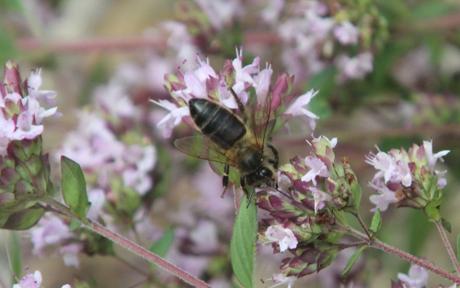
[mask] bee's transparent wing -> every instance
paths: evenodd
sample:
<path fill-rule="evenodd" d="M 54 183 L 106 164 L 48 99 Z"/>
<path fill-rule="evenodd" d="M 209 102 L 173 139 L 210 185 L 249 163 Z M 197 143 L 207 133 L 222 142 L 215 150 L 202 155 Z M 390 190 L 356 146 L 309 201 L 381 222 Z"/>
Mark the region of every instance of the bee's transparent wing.
<path fill-rule="evenodd" d="M 174 142 L 175 147 L 180 151 L 190 156 L 212 162 L 223 164 L 227 164 L 235 167 L 235 163 L 225 155 L 224 151 L 218 147 L 218 146 L 202 135 L 195 135 L 176 139 Z M 212 168 L 215 169 L 212 167 L 212 163 L 210 163 Z M 217 170 L 221 170 L 220 168 Z"/>

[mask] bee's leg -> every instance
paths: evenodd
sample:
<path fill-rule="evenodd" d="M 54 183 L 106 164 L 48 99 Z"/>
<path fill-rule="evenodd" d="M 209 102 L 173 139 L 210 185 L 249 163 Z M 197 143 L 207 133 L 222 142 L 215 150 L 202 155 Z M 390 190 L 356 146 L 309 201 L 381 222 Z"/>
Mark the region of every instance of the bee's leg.
<path fill-rule="evenodd" d="M 279 161 L 279 154 L 277 149 L 270 143 L 267 146 L 270 148 L 274 156 L 274 159 L 269 161 L 271 162 L 269 163 L 273 164 L 274 168 L 277 169 L 278 169 Z"/>
<path fill-rule="evenodd" d="M 239 110 L 243 115 L 245 119 L 243 120 L 247 120 L 248 118 L 248 114 L 247 116 L 246 111 L 243 104 L 239 98 L 236 93 L 233 89 L 234 88 L 229 88 L 230 91 L 233 97 L 237 104 Z"/>
<path fill-rule="evenodd" d="M 227 164 L 225 164 L 224 169 L 224 174 L 222 179 L 223 183 L 223 192 L 221 194 L 221 198 L 223 198 L 227 190 L 229 182 L 229 165 Z"/>

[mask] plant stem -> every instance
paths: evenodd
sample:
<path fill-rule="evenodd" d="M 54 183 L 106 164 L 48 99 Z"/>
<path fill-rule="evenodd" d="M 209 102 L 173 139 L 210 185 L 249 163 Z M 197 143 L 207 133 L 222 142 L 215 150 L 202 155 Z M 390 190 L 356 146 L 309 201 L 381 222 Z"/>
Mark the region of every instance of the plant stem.
<path fill-rule="evenodd" d="M 369 247 L 380 250 L 387 253 L 398 257 L 411 263 L 422 267 L 442 277 L 450 280 L 457 284 L 460 284 L 460 277 L 457 276 L 437 266 L 429 261 L 415 256 L 383 242 L 375 238 L 370 239 L 364 234 L 348 226 L 344 228 L 353 236 L 359 239 L 364 240 L 368 242 Z"/>
<path fill-rule="evenodd" d="M 365 232 L 370 242 L 371 241 L 373 240 L 373 237 L 367 228 L 367 227 L 364 221 L 360 215 L 359 213 L 352 213 L 358 221 L 360 225 Z"/>
<path fill-rule="evenodd" d="M 51 198 L 45 200 L 45 203 L 50 206 L 51 210 L 80 221 L 90 230 L 106 238 L 151 263 L 156 265 L 194 287 L 202 288 L 206 288 L 210 287 L 207 283 L 185 271 L 136 243 L 128 239 L 123 236 L 108 229 L 102 225 L 90 219 L 81 219 L 70 211 L 68 207 L 57 201 Z"/>
<path fill-rule="evenodd" d="M 435 225 L 442 240 L 444 246 L 446 250 L 451 262 L 455 269 L 458 275 L 460 275 L 460 266 L 459 262 L 458 262 L 453 248 L 449 240 L 445 230 L 441 222 L 442 221 L 434 221 Z"/>

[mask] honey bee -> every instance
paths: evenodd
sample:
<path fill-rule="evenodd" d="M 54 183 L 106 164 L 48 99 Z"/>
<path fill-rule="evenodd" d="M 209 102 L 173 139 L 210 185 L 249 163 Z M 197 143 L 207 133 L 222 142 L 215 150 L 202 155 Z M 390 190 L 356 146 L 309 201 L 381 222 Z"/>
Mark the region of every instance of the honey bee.
<path fill-rule="evenodd" d="M 178 150 L 197 158 L 209 160 L 212 168 L 212 162 L 223 164 L 223 182 L 224 190 L 228 186 L 230 168 L 236 169 L 239 173 L 241 186 L 250 201 L 254 192 L 249 193 L 249 188 L 259 187 L 264 185 L 272 187 L 276 186 L 276 171 L 279 162 L 278 151 L 269 141 L 275 122 L 271 120 L 270 97 L 266 99 L 265 107 L 259 111 L 251 111 L 251 116 L 246 112 L 245 108 L 234 91 L 230 89 L 237 104 L 241 116 L 217 103 L 209 99 L 201 98 L 192 98 L 188 103 L 191 117 L 200 134 L 195 136 L 182 138 L 175 141 L 175 145 Z M 257 118 L 264 118 L 263 121 L 257 121 Z"/>

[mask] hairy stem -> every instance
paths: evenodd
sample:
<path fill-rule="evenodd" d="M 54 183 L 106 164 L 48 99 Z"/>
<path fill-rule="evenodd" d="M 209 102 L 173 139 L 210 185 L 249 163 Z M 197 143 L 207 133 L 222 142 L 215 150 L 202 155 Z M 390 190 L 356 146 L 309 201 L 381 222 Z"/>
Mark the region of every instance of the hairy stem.
<path fill-rule="evenodd" d="M 344 227 L 351 235 L 359 239 L 368 241 L 369 247 L 380 250 L 384 252 L 398 257 L 411 263 L 422 267 L 442 277 L 450 280 L 457 284 L 460 284 L 460 277 L 445 270 L 437 266 L 431 262 L 427 260 L 418 257 L 394 247 L 375 238 L 370 239 L 364 234 L 350 227 Z"/>
<path fill-rule="evenodd" d="M 460 265 L 458 261 L 457 260 L 456 255 L 452 246 L 449 240 L 445 230 L 441 222 L 442 221 L 434 221 L 435 225 L 442 240 L 444 246 L 446 250 L 451 262 L 455 269 L 458 275 L 460 275 Z"/>
<path fill-rule="evenodd" d="M 70 211 L 68 207 L 53 199 L 47 199 L 45 202 L 49 207 L 51 211 L 57 212 L 72 218 L 82 221 L 82 224 L 92 231 L 108 239 L 147 261 L 158 266 L 164 270 L 174 275 L 185 282 L 193 286 L 193 287 L 204 288 L 210 287 L 207 283 L 183 270 L 177 266 L 171 263 L 159 256 L 127 238 L 106 228 L 102 225 L 90 219 L 80 219 Z"/>

